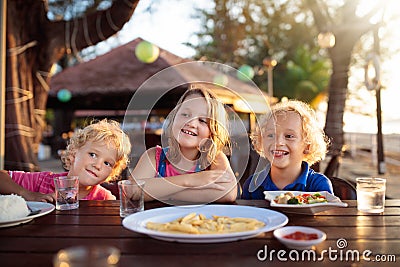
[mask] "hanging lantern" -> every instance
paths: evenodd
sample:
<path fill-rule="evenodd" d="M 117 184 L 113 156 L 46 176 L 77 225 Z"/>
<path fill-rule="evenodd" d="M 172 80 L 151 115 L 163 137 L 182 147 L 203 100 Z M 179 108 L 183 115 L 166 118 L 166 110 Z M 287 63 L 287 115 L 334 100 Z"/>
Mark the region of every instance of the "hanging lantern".
<path fill-rule="evenodd" d="M 322 32 L 318 34 L 317 39 L 318 43 L 321 48 L 332 48 L 335 44 L 335 36 L 332 32 L 326 31 L 327 32 Z"/>
<path fill-rule="evenodd" d="M 71 99 L 72 95 L 70 91 L 67 89 L 62 89 L 57 92 L 57 97 L 59 101 L 63 102 L 67 102 Z"/>
<path fill-rule="evenodd" d="M 224 74 L 219 74 L 215 76 L 214 77 L 213 82 L 218 85 L 222 86 L 226 86 L 227 85 L 229 80 L 228 81 L 228 77 Z"/>
<path fill-rule="evenodd" d="M 159 48 L 153 44 L 147 41 L 142 41 L 136 46 L 135 50 L 135 54 L 137 58 L 141 61 L 145 63 L 153 63 L 158 58 L 159 54 Z"/>
<path fill-rule="evenodd" d="M 380 86 L 380 63 L 378 55 L 375 53 L 371 53 L 373 54 L 368 54 L 365 67 L 365 84 L 368 90 L 377 90 Z"/>
<path fill-rule="evenodd" d="M 252 67 L 248 65 L 244 64 L 239 69 L 237 73 L 237 77 L 241 80 L 247 82 L 245 81 L 251 80 L 254 76 L 254 71 Z"/>

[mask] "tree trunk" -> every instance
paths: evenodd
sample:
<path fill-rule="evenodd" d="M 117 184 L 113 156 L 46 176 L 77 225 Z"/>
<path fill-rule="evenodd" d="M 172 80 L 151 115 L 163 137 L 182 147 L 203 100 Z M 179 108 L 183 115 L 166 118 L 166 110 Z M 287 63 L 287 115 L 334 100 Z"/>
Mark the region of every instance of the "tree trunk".
<path fill-rule="evenodd" d="M 359 1 L 351 0 L 345 1 L 344 5 L 340 8 L 339 14 L 335 17 L 330 17 L 330 13 L 325 11 L 328 9 L 324 1 L 314 0 L 304 1 L 308 7 L 312 11 L 316 27 L 321 32 L 328 30 L 332 31 L 335 36 L 336 42 L 335 46 L 329 49 L 330 56 L 332 63 L 332 73 L 328 90 L 328 108 L 326 116 L 325 132 L 332 141 L 330 152 L 332 159 L 327 168 L 329 172 L 325 172 L 326 175 L 331 176 L 333 171 L 339 166 L 340 158 L 344 144 L 343 119 L 348 90 L 349 66 L 350 66 L 353 49 L 355 45 L 359 40 L 361 36 L 379 26 L 380 25 L 374 25 L 369 22 L 370 18 L 374 15 L 377 10 L 373 10 L 361 18 L 356 15 L 356 11 Z"/>
<path fill-rule="evenodd" d="M 352 49 L 344 49 L 338 45 L 331 49 L 332 69 L 332 73 L 329 84 L 329 92 L 328 107 L 326 117 L 325 132 L 332 142 L 331 146 L 329 150 L 332 155 L 338 155 L 341 153 L 344 142 L 343 120 L 346 101 L 347 98 L 348 74 L 350 64 Z"/>
<path fill-rule="evenodd" d="M 332 68 L 332 72 L 329 84 L 329 94 L 327 114 L 326 115 L 325 132 L 331 141 L 331 145 L 329 149 L 329 154 L 331 158 L 324 172 L 327 177 L 337 176 L 342 154 L 342 151 L 345 143 L 343 125 L 344 127 L 344 121 L 343 121 L 348 89 L 347 90 L 348 80 L 348 73 L 351 59 L 352 49 L 344 49 L 339 46 L 337 46 L 331 49 Z"/>
<path fill-rule="evenodd" d="M 38 150 L 45 124 L 45 117 L 50 78 L 49 73 L 52 66 L 66 53 L 76 53 L 85 48 L 104 40 L 119 31 L 132 15 L 137 5 L 140 0 L 116 0 L 109 9 L 97 12 L 69 21 L 50 21 L 47 17 L 46 1 L 38 0 L 12 0 L 7 2 L 7 16 L 6 45 L 7 49 L 6 70 L 6 107 L 5 130 L 5 169 L 12 170 L 39 171 L 37 158 Z"/>

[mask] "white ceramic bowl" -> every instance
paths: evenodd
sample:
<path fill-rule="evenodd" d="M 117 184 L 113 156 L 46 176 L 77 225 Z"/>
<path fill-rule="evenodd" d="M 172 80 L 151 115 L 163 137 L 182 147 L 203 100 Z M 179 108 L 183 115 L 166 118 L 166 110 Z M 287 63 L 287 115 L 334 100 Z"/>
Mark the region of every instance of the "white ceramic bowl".
<path fill-rule="evenodd" d="M 315 228 L 299 226 L 287 226 L 274 230 L 273 234 L 277 239 L 287 247 L 293 249 L 302 250 L 309 249 L 313 248 L 311 247 L 320 243 L 326 239 L 326 234 L 323 232 Z M 290 234 L 291 234 L 298 231 L 309 234 L 313 233 L 317 234 L 318 238 L 317 239 L 307 240 L 297 240 L 286 238 L 283 237 Z"/>

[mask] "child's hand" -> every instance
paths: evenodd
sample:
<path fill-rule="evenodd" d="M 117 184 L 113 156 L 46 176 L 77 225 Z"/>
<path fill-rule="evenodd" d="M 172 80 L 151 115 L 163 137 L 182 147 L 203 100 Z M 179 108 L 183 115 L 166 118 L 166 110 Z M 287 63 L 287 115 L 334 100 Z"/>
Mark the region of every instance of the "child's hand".
<path fill-rule="evenodd" d="M 223 190 L 227 189 L 222 185 L 225 184 L 230 183 L 235 179 L 231 174 L 231 173 L 226 171 L 220 170 L 206 170 L 208 171 L 204 171 L 196 173 L 198 175 L 194 175 L 191 177 L 193 178 L 188 180 L 189 184 L 187 186 L 192 188 L 195 189 L 210 189 Z"/>
<path fill-rule="evenodd" d="M 37 192 L 27 191 L 23 196 L 26 201 L 33 201 L 46 202 L 55 203 L 55 193 L 44 194 L 39 192 Z"/>

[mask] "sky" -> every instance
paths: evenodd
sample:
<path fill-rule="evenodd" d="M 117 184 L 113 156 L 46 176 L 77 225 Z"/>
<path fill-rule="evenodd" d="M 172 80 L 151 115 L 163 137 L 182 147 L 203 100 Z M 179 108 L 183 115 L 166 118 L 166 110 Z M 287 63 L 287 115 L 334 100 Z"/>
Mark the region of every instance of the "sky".
<path fill-rule="evenodd" d="M 156 9 L 152 13 L 144 12 L 151 0 L 141 0 L 131 19 L 116 36 L 97 46 L 100 54 L 107 52 L 110 48 L 127 43 L 139 37 L 151 42 L 164 49 L 179 56 L 189 58 L 194 55 L 194 50 L 182 43 L 188 42 L 195 44 L 197 40 L 194 34 L 199 30 L 201 26 L 199 20 L 192 17 L 196 14 L 195 7 L 202 8 L 213 8 L 211 1 L 183 0 L 160 0 L 161 4 L 156 6 Z M 395 79 L 400 77 L 400 68 L 397 66 L 400 61 L 400 53 L 396 53 L 390 58 L 381 63 L 382 77 L 382 84 L 384 88 L 381 92 L 382 100 L 382 107 L 383 129 L 383 133 L 400 133 L 400 112 L 398 112 L 398 93 L 400 89 L 400 79 Z M 350 132 L 364 132 L 375 133 L 377 129 L 376 124 L 376 116 L 372 117 L 356 115 L 348 112 L 344 116 L 345 122 L 345 131 Z M 373 115 L 376 115 L 376 101 L 375 92 L 364 89 L 359 89 L 359 94 L 370 104 L 365 106 L 366 111 Z M 394 34 L 388 42 L 392 43 L 394 48 L 400 46 L 400 19 L 395 22 L 389 24 L 394 30 Z M 387 2 L 389 6 L 387 13 L 398 12 L 395 15 L 400 17 L 400 11 L 397 7 L 397 0 L 382 0 L 382 2 Z M 373 6 L 370 2 L 376 0 L 362 0 L 366 9 Z M 353 74 L 360 76 L 362 80 L 364 73 Z"/>
<path fill-rule="evenodd" d="M 151 14 L 145 11 L 151 1 L 149 0 L 141 0 L 138 5 L 130 21 L 125 24 L 123 28 L 116 36 L 105 43 L 104 47 L 105 51 L 109 49 L 109 44 L 115 42 L 123 44 L 133 40 L 139 37 L 155 44 L 161 48 L 166 50 L 181 57 L 188 58 L 193 56 L 195 51 L 189 47 L 183 44 L 187 42 L 192 43 L 196 42 L 195 32 L 199 31 L 201 26 L 199 20 L 191 17 L 196 14 L 195 8 L 212 8 L 212 4 L 210 1 L 182 0 L 161 0 L 159 5 L 155 6 Z"/>

